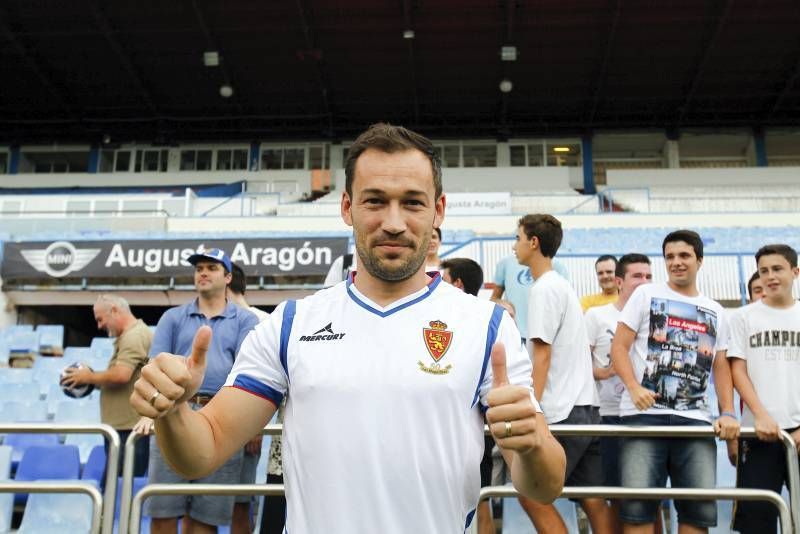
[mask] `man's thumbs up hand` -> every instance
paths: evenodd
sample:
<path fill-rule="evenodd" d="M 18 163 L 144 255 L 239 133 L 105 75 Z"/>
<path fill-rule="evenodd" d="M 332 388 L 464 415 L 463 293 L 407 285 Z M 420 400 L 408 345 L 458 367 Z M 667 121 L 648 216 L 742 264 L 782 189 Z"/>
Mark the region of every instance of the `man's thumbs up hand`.
<path fill-rule="evenodd" d="M 537 410 L 532 399 L 532 394 L 529 388 L 509 384 L 505 349 L 503 343 L 496 343 L 492 348 L 491 354 L 492 378 L 492 387 L 487 397 L 487 401 L 490 407 L 486 414 L 486 418 L 494 438 L 500 448 L 523 453 L 530 451 L 541 446 L 542 432 L 537 432 Z"/>
<path fill-rule="evenodd" d="M 132 406 L 140 415 L 155 419 L 170 413 L 176 405 L 185 402 L 195 394 L 202 382 L 206 367 L 206 357 L 213 331 L 207 326 L 201 326 L 195 335 L 190 356 L 186 357 L 165 353 L 160 353 L 142 368 L 141 376 L 136 382 L 130 400 Z"/>

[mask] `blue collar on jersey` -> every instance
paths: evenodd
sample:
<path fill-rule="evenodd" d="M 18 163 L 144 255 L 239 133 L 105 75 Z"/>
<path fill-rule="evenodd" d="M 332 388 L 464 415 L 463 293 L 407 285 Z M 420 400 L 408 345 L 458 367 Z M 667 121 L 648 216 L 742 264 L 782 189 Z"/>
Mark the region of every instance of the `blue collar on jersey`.
<path fill-rule="evenodd" d="M 346 283 L 347 292 L 350 298 L 357 304 L 366 310 L 381 317 L 386 317 L 421 301 L 431 295 L 442 280 L 440 273 L 436 271 L 425 273 L 433 278 L 427 285 L 427 291 L 418 297 L 401 305 L 386 311 L 381 311 L 374 308 L 360 299 L 351 289 L 356 273 L 351 271 Z"/>

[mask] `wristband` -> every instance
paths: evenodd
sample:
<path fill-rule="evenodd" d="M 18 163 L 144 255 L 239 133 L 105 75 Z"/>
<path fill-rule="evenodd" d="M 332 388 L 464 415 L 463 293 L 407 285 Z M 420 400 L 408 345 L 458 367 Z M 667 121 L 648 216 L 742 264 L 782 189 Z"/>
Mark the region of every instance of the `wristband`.
<path fill-rule="evenodd" d="M 735 413 L 726 411 L 720 413 L 720 417 L 725 416 L 731 417 L 732 418 L 738 421 L 738 418 Z"/>

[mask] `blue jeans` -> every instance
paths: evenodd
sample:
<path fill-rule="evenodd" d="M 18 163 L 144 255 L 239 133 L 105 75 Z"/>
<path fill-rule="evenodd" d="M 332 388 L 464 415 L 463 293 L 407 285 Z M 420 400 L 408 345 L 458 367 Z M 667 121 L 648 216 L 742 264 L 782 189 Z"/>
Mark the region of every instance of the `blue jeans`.
<path fill-rule="evenodd" d="M 714 438 L 627 438 L 621 441 L 620 466 L 621 479 L 623 487 L 642 488 L 665 487 L 668 476 L 674 488 L 715 488 L 716 470 L 716 446 Z M 717 526 L 717 509 L 715 501 L 679 501 L 675 502 L 679 522 L 703 528 Z M 655 521 L 659 500 L 626 500 L 621 501 L 621 518 L 623 522 L 631 524 L 651 523 Z M 656 426 L 711 426 L 708 422 L 667 414 L 661 415 L 636 415 L 622 417 L 622 424 Z"/>

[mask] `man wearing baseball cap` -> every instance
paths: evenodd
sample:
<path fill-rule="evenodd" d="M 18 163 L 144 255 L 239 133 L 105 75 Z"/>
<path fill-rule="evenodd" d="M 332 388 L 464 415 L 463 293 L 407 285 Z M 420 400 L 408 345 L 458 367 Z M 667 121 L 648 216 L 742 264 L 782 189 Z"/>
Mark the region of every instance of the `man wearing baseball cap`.
<path fill-rule="evenodd" d="M 169 309 L 159 321 L 150 350 L 151 359 L 162 352 L 187 356 L 191 354 L 193 338 L 199 327 L 209 325 L 214 333 L 207 355 L 208 370 L 197 394 L 188 400 L 194 409 L 198 409 L 210 401 L 222 386 L 233 365 L 237 353 L 242 342 L 258 321 L 255 315 L 227 300 L 226 289 L 232 278 L 232 261 L 222 249 L 214 248 L 200 251 L 186 259 L 194 268 L 194 280 L 197 297 L 189 303 Z M 151 530 L 154 534 L 176 531 L 178 517 L 187 516 L 189 532 L 216 532 L 216 526 L 231 524 L 234 503 L 234 496 L 199 495 L 195 496 L 156 496 L 146 502 L 147 512 L 152 518 Z M 155 440 L 151 439 L 150 448 L 149 483 L 180 483 L 187 482 L 166 465 Z M 233 484 L 238 483 L 243 455 L 240 451 L 208 477 L 191 482 Z"/>

